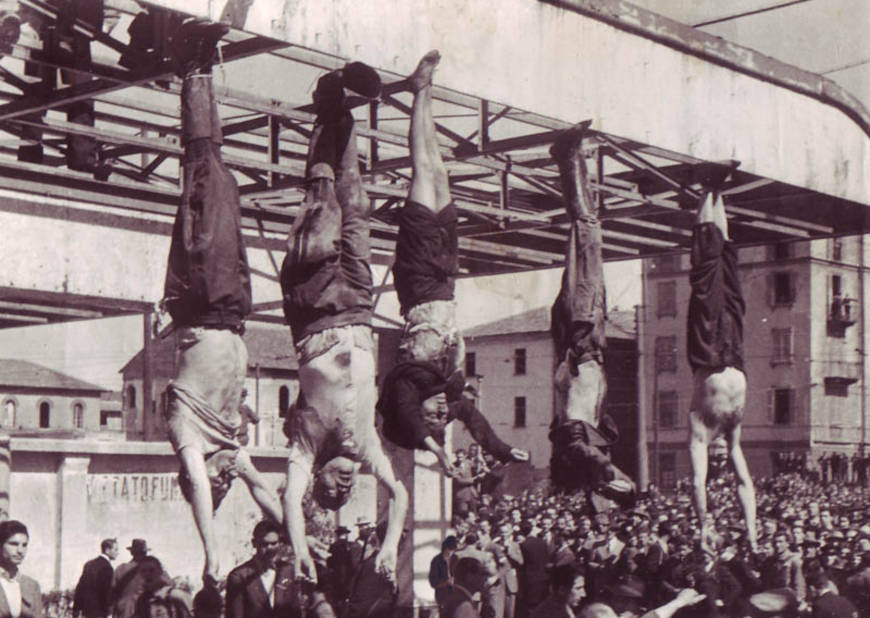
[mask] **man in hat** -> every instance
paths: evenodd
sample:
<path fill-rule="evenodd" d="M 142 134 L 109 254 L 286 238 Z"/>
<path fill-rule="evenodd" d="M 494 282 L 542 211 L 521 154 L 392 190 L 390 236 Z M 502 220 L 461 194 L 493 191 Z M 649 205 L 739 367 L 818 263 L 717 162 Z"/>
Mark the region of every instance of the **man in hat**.
<path fill-rule="evenodd" d="M 115 600 L 112 614 L 114 618 L 131 618 L 135 612 L 136 602 L 144 590 L 145 586 L 144 577 L 139 573 L 139 568 L 143 560 L 148 556 L 149 550 L 146 540 L 140 538 L 132 539 L 131 545 L 127 547 L 132 557 L 132 561 L 119 565 L 114 571 L 112 583 L 112 594 Z M 164 572 L 164 579 L 167 584 L 171 581 Z"/>
<path fill-rule="evenodd" d="M 441 57 L 434 49 L 425 55 L 407 81 L 413 94 L 409 141 L 412 166 L 412 176 L 408 197 L 399 213 L 399 229 L 393 270 L 397 294 L 405 321 L 397 364 L 385 378 L 378 408 L 384 419 L 383 431 L 386 438 L 401 448 L 428 450 L 436 455 L 444 471 L 453 476 L 455 469 L 443 447 L 445 426 L 454 419 L 462 420 L 477 443 L 501 462 L 529 460 L 528 452 L 508 445 L 498 438 L 469 395 L 463 393 L 466 387 L 460 364 L 464 362 L 465 346 L 457 324 L 454 291 L 458 262 L 457 213 L 450 194 L 447 171 L 441 156 L 432 113 L 432 75 Z"/>
<path fill-rule="evenodd" d="M 241 232 L 240 203 L 236 181 L 221 160 L 222 131 L 212 86 L 211 68 L 219 41 L 228 29 L 224 26 L 191 19 L 180 26 L 171 43 L 178 74 L 183 78 L 181 101 L 183 160 L 183 193 L 173 229 L 162 304 L 172 316 L 179 354 L 176 375 L 167 388 L 168 404 L 166 411 L 169 438 L 181 464 L 179 480 L 183 494 L 190 503 L 205 552 L 203 579 L 206 584 L 215 585 L 218 577 L 217 537 L 212 516 L 236 475 L 244 480 L 263 513 L 279 522 L 283 516 L 276 493 L 268 487 L 237 439 L 242 420 L 239 413 L 240 395 L 247 370 L 247 352 L 242 337 L 245 320 L 251 309 L 250 273 Z"/>
<path fill-rule="evenodd" d="M 737 253 L 729 237 L 727 219 L 720 188 L 732 168 L 724 166 L 712 167 L 702 182 L 708 187 L 701 199 L 693 233 L 690 281 L 692 290 L 689 304 L 687 344 L 688 359 L 693 371 L 693 394 L 690 411 L 689 449 L 693 473 L 694 505 L 702 531 L 702 544 L 709 548 L 712 531 L 707 522 L 706 484 L 708 468 L 708 447 L 717 438 L 724 435 L 737 481 L 737 495 L 742 508 L 749 542 L 754 551 L 757 545 L 755 491 L 740 441 L 746 391 L 746 380 L 743 355 L 743 317 L 745 310 L 737 266 Z"/>
<path fill-rule="evenodd" d="M 329 546 L 329 556 L 326 563 L 327 569 L 330 575 L 330 580 L 333 584 L 333 595 L 338 599 L 345 600 L 350 592 L 350 585 L 354 568 L 352 545 L 348 539 L 350 530 L 345 526 L 339 526 L 336 530 L 336 540 Z"/>
<path fill-rule="evenodd" d="M 365 196 L 360 175 L 354 119 L 345 103 L 345 87 L 373 99 L 380 93 L 380 79 L 374 70 L 360 63 L 348 63 L 344 68 L 324 75 L 319 80 L 313 96 L 316 118 L 308 149 L 305 200 L 288 236 L 288 250 L 280 272 L 285 318 L 291 329 L 299 365 L 300 394 L 284 425 L 289 442 L 287 489 L 284 496 L 285 520 L 294 551 L 296 575 L 316 580 L 316 570 L 306 541 L 303 502 L 308 485 L 313 478 L 313 497 L 322 507 L 337 511 L 349 498 L 359 469 L 367 464 L 390 494 L 387 534 L 374 563 L 380 573 L 391 579 L 395 574 L 398 544 L 407 508 L 407 491 L 396 478 L 374 425 L 376 395 L 374 348 L 371 325 L 373 306 L 368 220 L 370 204 Z"/>
<path fill-rule="evenodd" d="M 592 197 L 582 145 L 588 123 L 582 123 L 562 133 L 549 150 L 559 168 L 563 197 L 571 227 L 561 288 L 551 310 L 551 327 L 558 363 L 554 377 L 556 401 L 549 437 L 552 443 L 550 466 L 551 479 L 557 488 L 567 490 L 586 489 L 626 504 L 633 503 L 636 487 L 629 477 L 613 464 L 604 450 L 616 441 L 618 432 L 614 422 L 604 411 L 606 380 L 604 369 L 606 302 L 603 273 L 601 230 L 597 204 Z"/>

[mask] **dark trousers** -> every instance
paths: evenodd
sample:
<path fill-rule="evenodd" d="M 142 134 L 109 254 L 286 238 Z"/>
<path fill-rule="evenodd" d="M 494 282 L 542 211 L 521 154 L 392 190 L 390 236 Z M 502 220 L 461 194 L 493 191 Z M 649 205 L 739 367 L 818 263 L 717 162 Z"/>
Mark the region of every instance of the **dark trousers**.
<path fill-rule="evenodd" d="M 211 76 L 197 75 L 185 78 L 182 90 L 182 139 L 185 150 L 183 162 L 183 192 L 173 229 L 164 293 L 167 308 L 177 324 L 193 326 L 210 326 L 239 327 L 252 308 L 250 274 L 241 229 L 240 201 L 236 181 L 221 159 L 220 148 L 222 140 L 221 128 L 213 93 Z"/>
<path fill-rule="evenodd" d="M 593 359 L 603 364 L 603 352 L 605 345 L 606 298 L 603 273 L 601 224 L 596 216 L 585 216 L 572 222 L 566 259 L 560 291 L 551 310 L 551 329 L 559 360 L 563 359 L 569 349 L 573 350 L 577 364 Z"/>
<path fill-rule="evenodd" d="M 287 253 L 282 267 L 281 278 L 285 316 L 297 344 L 308 335 L 330 328 L 355 324 L 370 324 L 372 312 L 372 282 L 368 225 L 369 203 L 362 186 L 356 144 L 356 133 L 352 117 L 348 115 L 336 121 L 317 124 L 309 142 L 308 185 L 302 209 L 289 234 Z"/>

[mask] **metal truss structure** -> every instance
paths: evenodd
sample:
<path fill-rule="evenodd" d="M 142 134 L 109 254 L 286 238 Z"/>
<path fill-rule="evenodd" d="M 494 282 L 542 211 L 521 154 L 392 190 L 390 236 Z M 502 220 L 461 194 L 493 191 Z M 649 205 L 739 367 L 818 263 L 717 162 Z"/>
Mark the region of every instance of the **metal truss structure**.
<path fill-rule="evenodd" d="M 90 38 L 93 60 L 89 67 L 48 54 L 44 42 L 27 28 L 0 66 L 0 132 L 0 173 L 5 206 L 31 214 L 38 209 L 44 223 L 71 221 L 108 224 L 166 236 L 180 196 L 179 83 L 166 60 L 125 69 L 118 61 L 131 51 L 124 27 L 139 7 L 133 2 L 115 6 L 121 24 L 109 32 L 76 22 L 76 33 Z M 547 151 L 556 133 L 571 123 L 441 87 L 435 77 L 436 119 L 442 154 L 449 169 L 452 192 L 460 214 L 461 271 L 470 276 L 556 267 L 562 264 L 568 225 L 561 199 L 558 172 Z M 275 281 L 285 236 L 302 202 L 305 153 L 314 118 L 309 102 L 314 79 L 325 71 L 343 66 L 344 58 L 233 29 L 220 45 L 222 64 L 215 68 L 216 91 L 224 124 L 224 159 L 240 183 L 244 232 L 252 245 L 268 251 L 275 272 L 261 274 Z M 592 187 L 602 208 L 605 260 L 632 259 L 687 250 L 699 189 L 696 169 L 706 161 L 595 129 L 594 119 L 585 148 L 594 171 Z M 856 233 L 868 230 L 865 205 L 738 170 L 726 189 L 732 236 L 740 244 L 760 244 Z M 406 133 L 411 99 L 401 75 L 381 70 L 384 89 L 378 102 L 358 101 L 355 107 L 365 185 L 373 205 L 371 232 L 376 264 L 391 264 L 396 232 L 394 214 L 404 200 L 411 172 Z M 144 311 L 150 304 L 101 296 L 30 290 L 0 286 L 0 327 Z M 106 181 L 67 167 L 68 137 L 94 138 L 110 174 Z M 94 101 L 94 126 L 68 121 L 64 110 L 76 101 Z M 56 5 L 41 0 L 20 1 L 48 25 L 60 19 Z M 21 161 L 20 146 L 42 146 L 41 162 Z M 17 202 L 16 194 L 52 198 L 44 204 Z M 281 303 L 271 300 L 256 305 L 259 312 L 275 311 Z M 76 76 L 72 85 L 56 84 L 58 71 Z M 243 84 L 254 74 L 267 83 L 256 89 Z M 63 200 L 88 205 L 86 209 L 66 209 Z"/>

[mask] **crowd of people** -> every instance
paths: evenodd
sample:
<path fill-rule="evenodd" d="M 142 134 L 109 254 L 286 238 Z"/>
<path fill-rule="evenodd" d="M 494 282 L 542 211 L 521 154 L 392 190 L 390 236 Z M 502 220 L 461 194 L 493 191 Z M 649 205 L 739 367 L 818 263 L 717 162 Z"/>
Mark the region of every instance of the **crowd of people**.
<path fill-rule="evenodd" d="M 640 496 L 633 508 L 593 510 L 585 493 L 551 493 L 541 490 L 493 499 L 487 493 L 454 519 L 454 536 L 448 538 L 434 562 L 429 576 L 444 616 L 455 616 L 456 595 L 452 591 L 459 581 L 460 595 L 479 593 L 472 616 L 505 618 L 569 614 L 552 614 L 552 597 L 562 585 L 562 607 L 570 606 L 580 616 L 604 616 L 603 604 L 622 616 L 639 616 L 656 609 L 656 615 L 701 616 L 870 616 L 870 510 L 859 487 L 826 483 L 805 474 L 785 473 L 756 481 L 758 511 L 757 550 L 751 548 L 738 502 L 730 487 L 735 481 L 729 470 L 707 482 L 709 507 L 706 524 L 712 537 L 707 550 L 701 545 L 701 529 L 691 509 L 693 487 L 689 480 L 681 481 L 672 495 L 663 495 L 654 489 Z M 468 558 L 479 562 L 483 576 L 478 582 L 468 577 Z M 583 581 L 568 597 L 571 579 L 566 572 Z M 548 602 L 547 613 L 535 609 Z M 841 610 L 830 614 L 832 604 Z M 698 594 L 681 593 L 689 588 Z"/>

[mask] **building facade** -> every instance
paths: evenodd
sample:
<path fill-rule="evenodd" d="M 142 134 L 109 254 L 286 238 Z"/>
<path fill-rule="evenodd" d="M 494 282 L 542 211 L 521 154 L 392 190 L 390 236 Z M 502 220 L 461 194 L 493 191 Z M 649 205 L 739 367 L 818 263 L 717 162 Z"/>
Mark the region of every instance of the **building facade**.
<path fill-rule="evenodd" d="M 115 431 L 114 416 L 118 413 L 107 389 L 55 371 L 37 364 L 17 359 L 0 359 L 0 428 L 12 434 L 32 433 L 55 434 L 62 432 L 82 436 L 86 434 Z"/>
<path fill-rule="evenodd" d="M 775 461 L 784 454 L 805 459 L 811 468 L 823 453 L 851 454 L 863 450 L 867 434 L 866 419 L 867 343 L 863 297 L 867 283 L 868 243 L 861 237 L 845 237 L 739 249 L 740 276 L 745 300 L 744 349 L 747 378 L 747 395 L 742 442 L 753 475 L 768 475 L 775 471 Z M 692 373 L 686 358 L 686 323 L 689 297 L 689 255 L 664 256 L 646 261 L 643 268 L 644 307 L 639 340 L 643 368 L 641 404 L 646 413 L 650 480 L 666 488 L 690 473 L 687 442 Z"/>
<path fill-rule="evenodd" d="M 479 391 L 479 406 L 499 436 L 509 444 L 529 450 L 532 464 L 541 475 L 548 468 L 551 446 L 548 435 L 553 415 L 554 397 L 553 374 L 556 363 L 554 348 L 550 333 L 550 307 L 541 307 L 510 318 L 482 325 L 465 331 L 466 353 L 466 374 Z M 637 350 L 634 335 L 635 312 L 629 311 L 612 311 L 607 322 L 607 352 L 605 356 L 605 370 L 608 382 L 606 409 L 616 422 L 620 432 L 620 440 L 613 448 L 613 461 L 633 477 L 637 471 Z M 467 448 L 473 440 L 464 428 L 457 427 L 454 431 L 454 448 Z"/>

